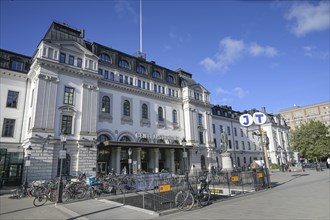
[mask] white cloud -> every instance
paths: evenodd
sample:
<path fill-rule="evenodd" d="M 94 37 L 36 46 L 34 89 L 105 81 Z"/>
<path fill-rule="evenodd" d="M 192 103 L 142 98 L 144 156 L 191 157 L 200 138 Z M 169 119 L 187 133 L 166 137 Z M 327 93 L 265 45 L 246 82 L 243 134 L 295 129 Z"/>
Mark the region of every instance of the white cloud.
<path fill-rule="evenodd" d="M 229 97 L 237 97 L 241 99 L 248 95 L 249 93 L 249 91 L 244 89 L 240 87 L 235 87 L 235 88 L 230 90 L 226 90 L 220 87 L 219 87 L 215 89 L 215 92 L 216 96 L 228 96 L 226 97 L 222 97 L 229 100 L 230 99 L 232 100 L 232 98 L 228 98 Z"/>
<path fill-rule="evenodd" d="M 126 0 L 117 0 L 115 3 L 115 10 L 117 14 L 121 17 L 131 17 L 129 18 L 133 20 L 132 21 L 136 23 L 139 19 L 138 14 L 134 8 L 131 4 L 131 2 Z"/>
<path fill-rule="evenodd" d="M 288 20 L 293 22 L 290 27 L 290 31 L 298 37 L 304 36 L 306 34 L 310 32 L 316 31 L 320 31 L 328 29 L 330 24 L 330 5 L 329 1 L 322 1 L 318 3 L 320 4 L 314 5 L 306 2 L 293 5 L 290 9 L 287 15 L 285 16 Z"/>
<path fill-rule="evenodd" d="M 304 56 L 308 57 L 313 58 L 324 60 L 328 60 L 329 58 L 329 51 L 324 51 L 318 50 L 318 48 L 314 46 L 303 46 L 302 48 L 304 52 Z"/>
<path fill-rule="evenodd" d="M 240 98 L 244 98 L 248 93 L 249 95 L 249 91 L 247 90 L 245 90 L 240 87 L 236 87 L 235 89 L 234 87 L 234 91 L 233 89 L 235 95 Z"/>
<path fill-rule="evenodd" d="M 200 63 L 209 72 L 216 70 L 225 71 L 229 70 L 229 66 L 237 62 L 241 57 L 245 55 L 249 55 L 255 57 L 259 56 L 274 57 L 278 55 L 278 52 L 276 48 L 269 46 L 262 46 L 256 43 L 247 44 L 242 40 L 237 40 L 227 37 L 220 41 L 219 50 L 213 59 L 209 57 L 204 58 Z"/>
<path fill-rule="evenodd" d="M 278 53 L 276 49 L 276 48 L 269 46 L 265 46 L 263 47 L 255 43 L 253 43 L 249 46 L 248 51 L 252 56 L 261 56 L 263 55 L 269 57 L 273 57 L 279 54 Z"/>
<path fill-rule="evenodd" d="M 191 38 L 191 34 L 189 33 L 181 33 L 179 32 L 177 27 L 173 26 L 171 26 L 168 35 L 169 42 L 166 43 L 164 47 L 165 50 L 169 50 L 175 48 L 181 48 L 182 46 L 183 45 L 190 42 Z"/>

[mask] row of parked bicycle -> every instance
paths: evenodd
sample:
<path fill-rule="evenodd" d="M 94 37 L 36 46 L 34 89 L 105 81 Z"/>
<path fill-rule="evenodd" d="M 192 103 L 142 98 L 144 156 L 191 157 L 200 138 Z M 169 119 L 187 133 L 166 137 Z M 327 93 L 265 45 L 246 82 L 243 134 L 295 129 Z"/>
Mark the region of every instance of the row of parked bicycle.
<path fill-rule="evenodd" d="M 137 185 L 132 175 L 118 175 L 110 174 L 99 178 L 93 177 L 87 177 L 83 174 L 76 178 L 73 178 L 69 181 L 63 182 L 63 188 L 62 201 L 66 201 L 80 199 L 87 199 L 99 197 L 103 194 L 115 194 L 119 192 L 123 193 L 125 189 L 126 191 L 132 189 Z M 34 181 L 27 186 L 23 185 L 18 188 L 14 190 L 13 194 L 10 198 L 14 198 L 19 199 L 25 197 L 35 197 L 33 202 L 34 206 L 38 207 L 44 205 L 47 201 L 56 202 L 58 198 L 58 180 L 53 179 L 48 181 Z"/>

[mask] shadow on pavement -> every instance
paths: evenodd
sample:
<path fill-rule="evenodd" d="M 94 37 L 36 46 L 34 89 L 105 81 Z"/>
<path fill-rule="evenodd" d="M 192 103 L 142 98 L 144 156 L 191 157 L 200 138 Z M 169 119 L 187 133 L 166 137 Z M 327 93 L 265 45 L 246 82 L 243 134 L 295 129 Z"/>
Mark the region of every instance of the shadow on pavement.
<path fill-rule="evenodd" d="M 293 174 L 292 176 L 293 178 L 288 180 L 284 182 L 279 183 L 277 182 L 272 182 L 271 185 L 272 188 L 277 187 L 281 185 L 285 184 L 294 180 L 301 177 L 305 176 L 309 176 L 311 174 Z"/>

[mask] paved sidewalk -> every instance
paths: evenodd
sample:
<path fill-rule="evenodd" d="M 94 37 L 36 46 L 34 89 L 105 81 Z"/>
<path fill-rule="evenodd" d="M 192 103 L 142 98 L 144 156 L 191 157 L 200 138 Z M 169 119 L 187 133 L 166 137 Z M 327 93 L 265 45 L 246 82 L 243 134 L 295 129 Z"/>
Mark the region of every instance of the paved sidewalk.
<path fill-rule="evenodd" d="M 130 206 L 124 206 L 121 204 L 103 199 L 97 200 L 88 200 L 56 205 L 48 202 L 43 207 L 33 207 L 33 198 L 26 198 L 18 200 L 14 199 L 8 199 L 9 195 L 0 196 L 0 220 L 15 219 L 79 219 L 83 220 L 92 219 L 150 219 L 154 218 L 159 219 L 228 219 L 267 219 L 271 220 L 276 219 L 288 220 L 295 219 L 300 220 L 304 219 L 312 220 L 316 219 L 329 220 L 330 217 L 329 212 L 329 188 L 330 184 L 329 169 L 319 173 L 314 170 L 308 170 L 305 172 L 276 172 L 271 174 L 271 180 L 273 188 L 266 190 L 214 203 L 201 209 L 197 208 L 191 211 L 185 212 L 181 212 L 175 209 L 164 212 L 159 214 L 154 212 Z"/>

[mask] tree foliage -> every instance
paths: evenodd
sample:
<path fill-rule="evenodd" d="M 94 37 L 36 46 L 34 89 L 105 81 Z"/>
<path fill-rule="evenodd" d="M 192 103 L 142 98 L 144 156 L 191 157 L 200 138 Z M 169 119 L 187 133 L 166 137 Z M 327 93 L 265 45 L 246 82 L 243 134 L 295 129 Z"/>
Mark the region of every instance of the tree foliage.
<path fill-rule="evenodd" d="M 329 127 L 324 125 L 322 122 L 318 121 L 312 120 L 305 122 L 298 128 L 291 132 L 291 136 L 290 138 L 292 150 L 297 150 L 300 156 L 301 155 L 309 160 L 313 160 L 317 159 L 318 160 L 330 154 L 330 144 Z"/>

